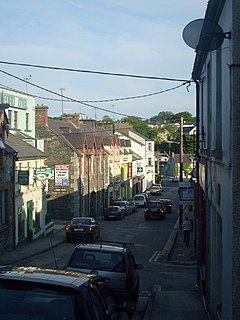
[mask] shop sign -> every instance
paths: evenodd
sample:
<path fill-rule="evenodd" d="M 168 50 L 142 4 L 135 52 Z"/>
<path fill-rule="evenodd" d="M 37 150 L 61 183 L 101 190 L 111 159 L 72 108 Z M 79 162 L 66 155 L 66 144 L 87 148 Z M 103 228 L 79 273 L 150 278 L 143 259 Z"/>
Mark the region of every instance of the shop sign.
<path fill-rule="evenodd" d="M 52 168 L 48 167 L 43 167 L 41 168 L 37 168 L 35 171 L 35 176 L 36 180 L 41 181 L 50 180 L 54 178 L 54 172 Z"/>
<path fill-rule="evenodd" d="M 29 185 L 29 171 L 27 170 L 19 170 L 18 173 L 18 181 L 19 185 Z"/>

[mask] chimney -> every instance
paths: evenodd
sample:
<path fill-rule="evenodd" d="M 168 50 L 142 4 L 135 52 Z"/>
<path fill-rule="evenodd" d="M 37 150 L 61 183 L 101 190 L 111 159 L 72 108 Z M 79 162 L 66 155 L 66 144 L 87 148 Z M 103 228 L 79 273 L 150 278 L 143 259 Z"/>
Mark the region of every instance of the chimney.
<path fill-rule="evenodd" d="M 42 105 L 37 104 L 35 110 L 35 126 L 38 127 L 47 126 L 48 124 L 48 106 Z"/>
<path fill-rule="evenodd" d="M 61 117 L 63 121 L 71 123 L 77 128 L 79 128 L 80 127 L 79 114 L 74 113 L 76 114 L 65 115 L 65 114 Z"/>

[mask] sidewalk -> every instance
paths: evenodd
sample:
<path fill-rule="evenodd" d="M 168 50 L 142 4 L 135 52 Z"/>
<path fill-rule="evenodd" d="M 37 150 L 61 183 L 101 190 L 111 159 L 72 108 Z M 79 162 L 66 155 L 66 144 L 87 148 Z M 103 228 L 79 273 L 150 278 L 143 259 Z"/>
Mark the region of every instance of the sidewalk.
<path fill-rule="evenodd" d="M 145 313 L 144 320 L 175 320 L 173 319 L 182 320 L 208 320 L 208 314 L 204 307 L 202 296 L 198 286 L 193 282 L 189 290 L 180 290 L 162 291 L 160 286 L 156 286 L 153 291 L 150 303 L 148 305 Z M 177 267 L 175 273 L 179 272 L 179 279 L 181 279 L 181 268 L 188 268 L 189 276 L 196 280 L 196 263 L 192 239 L 189 247 L 185 247 L 183 244 L 183 230 L 178 229 L 178 221 L 177 221 L 170 237 L 166 250 L 166 258 L 165 262 Z"/>
<path fill-rule="evenodd" d="M 14 250 L 0 250 L 0 265 L 13 265 L 27 258 L 29 258 L 49 250 L 53 247 L 55 247 L 59 245 L 65 241 L 65 225 L 63 221 L 62 224 L 55 224 L 55 228 L 53 233 L 49 234 L 44 238 L 37 239 L 32 242 L 21 244 Z"/>

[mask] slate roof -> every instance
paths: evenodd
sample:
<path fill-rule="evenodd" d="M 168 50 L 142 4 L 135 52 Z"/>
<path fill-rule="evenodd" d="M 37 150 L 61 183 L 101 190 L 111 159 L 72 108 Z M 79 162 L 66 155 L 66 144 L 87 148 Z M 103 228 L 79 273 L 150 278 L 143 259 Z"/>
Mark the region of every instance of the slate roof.
<path fill-rule="evenodd" d="M 15 135 L 10 133 L 6 139 L 6 143 L 18 153 L 17 156 L 19 160 L 42 159 L 46 158 L 46 155 L 42 152 L 36 148 L 35 148 L 23 140 L 25 137 L 21 136 L 19 133 Z"/>

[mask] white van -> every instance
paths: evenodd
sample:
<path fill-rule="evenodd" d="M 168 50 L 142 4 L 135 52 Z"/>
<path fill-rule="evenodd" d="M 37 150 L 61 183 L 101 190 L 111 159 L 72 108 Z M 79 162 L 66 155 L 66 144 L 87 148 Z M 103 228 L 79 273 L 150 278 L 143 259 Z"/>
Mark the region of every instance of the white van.
<path fill-rule="evenodd" d="M 136 203 L 137 207 L 145 207 L 145 206 L 147 203 L 147 198 L 145 194 L 136 194 L 135 196 L 134 194 L 133 201 Z"/>

